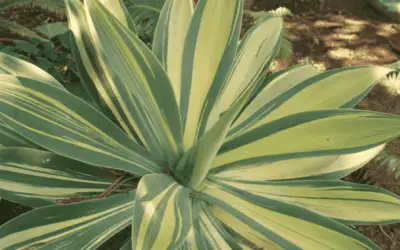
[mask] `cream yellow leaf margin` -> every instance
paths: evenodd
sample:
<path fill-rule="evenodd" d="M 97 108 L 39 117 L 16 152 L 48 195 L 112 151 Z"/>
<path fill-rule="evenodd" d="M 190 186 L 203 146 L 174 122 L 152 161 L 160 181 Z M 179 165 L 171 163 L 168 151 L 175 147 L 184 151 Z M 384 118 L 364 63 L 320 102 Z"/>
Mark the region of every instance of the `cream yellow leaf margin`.
<path fill-rule="evenodd" d="M 129 225 L 131 219 L 134 203 L 135 191 L 126 194 L 116 195 L 105 199 L 89 201 L 66 205 L 58 205 L 39 208 L 26 213 L 8 222 L 0 227 L 0 245 L 2 250 L 29 249 L 45 246 L 48 249 L 57 249 L 61 246 L 65 249 L 96 249 L 105 241 Z"/>
<path fill-rule="evenodd" d="M 209 184 L 208 188 L 204 190 L 200 197 L 213 204 L 212 210 L 215 216 L 233 230 L 247 231 L 244 236 L 251 240 L 260 247 L 267 249 L 271 246 L 271 241 L 279 247 L 283 249 L 302 249 L 309 250 L 322 249 L 339 250 L 346 249 L 361 250 L 380 249 L 374 243 L 365 237 L 340 223 L 336 221 L 320 215 L 304 208 L 254 194 L 227 186 Z M 233 227 L 237 225 L 238 220 L 243 224 L 247 225 L 246 229 Z M 237 220 L 231 220 L 234 216 Z"/>
<path fill-rule="evenodd" d="M 347 224 L 355 225 L 364 224 L 383 224 L 396 223 L 400 221 L 400 197 L 383 189 L 367 185 L 348 183 L 341 181 L 315 180 L 307 180 L 303 181 L 236 181 L 221 181 L 219 182 L 230 186 L 259 196 L 278 200 L 301 206 L 328 217 L 333 218 Z"/>
<path fill-rule="evenodd" d="M 210 108 L 209 103 L 211 97 L 219 91 L 219 87 L 222 83 L 233 61 L 237 48 L 242 15 L 243 0 L 220 0 L 216 1 L 200 0 L 197 5 L 185 40 L 182 64 L 182 76 L 181 80 L 182 84 L 180 108 L 184 124 L 184 143 L 185 149 L 190 148 L 196 140 L 199 134 L 199 130 L 205 123 Z"/>
<path fill-rule="evenodd" d="M 192 215 L 191 200 L 189 196 L 190 191 L 179 184 L 170 176 L 162 174 L 151 174 L 143 177 L 140 182 L 137 189 L 137 195 L 135 200 L 136 204 L 133 212 L 132 229 L 132 250 L 153 249 L 161 250 L 166 249 L 177 249 L 183 244 L 192 227 Z"/>
<path fill-rule="evenodd" d="M 289 159 L 281 159 L 264 163 L 249 164 L 245 166 L 235 167 L 222 171 L 211 172 L 215 178 L 219 178 L 229 180 L 258 181 L 277 180 L 304 179 L 329 179 L 333 180 L 342 178 L 362 167 L 371 160 L 383 150 L 386 145 L 381 145 L 359 152 L 349 154 L 317 157 L 309 157 Z"/>
<path fill-rule="evenodd" d="M 226 111 L 245 90 L 255 84 L 259 84 L 259 79 L 261 75 L 266 74 L 265 71 L 275 58 L 279 50 L 283 32 L 283 20 L 279 17 L 274 17 L 265 21 L 248 32 L 240 44 L 240 48 L 224 85 L 207 122 L 207 130 L 218 120 L 221 114 Z"/>
<path fill-rule="evenodd" d="M 181 97 L 181 90 L 182 86 L 181 82 L 183 54 L 184 44 L 189 26 L 193 13 L 193 0 L 167 0 L 161 12 L 155 32 L 152 49 L 154 53 L 162 64 L 167 72 L 172 84 L 178 106 L 179 106 Z"/>

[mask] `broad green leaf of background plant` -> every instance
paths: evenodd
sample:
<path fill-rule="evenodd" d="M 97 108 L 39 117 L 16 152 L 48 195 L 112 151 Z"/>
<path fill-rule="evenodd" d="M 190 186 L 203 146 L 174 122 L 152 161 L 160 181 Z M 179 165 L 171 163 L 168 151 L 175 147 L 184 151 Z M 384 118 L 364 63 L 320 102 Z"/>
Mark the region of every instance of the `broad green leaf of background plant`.
<path fill-rule="evenodd" d="M 177 103 L 180 104 L 182 83 L 181 83 L 183 52 L 186 35 L 193 13 L 193 0 L 167 0 L 160 15 L 154 36 L 152 50 L 164 67 L 171 81 Z"/>
<path fill-rule="evenodd" d="M 115 74 L 112 78 L 120 84 L 114 88 L 119 90 L 119 94 L 124 93 L 126 99 L 121 101 L 128 107 L 124 115 L 131 117 L 135 130 L 145 147 L 155 155 L 167 163 L 171 163 L 176 161 L 181 149 L 182 133 L 182 129 L 180 123 L 181 118 L 178 109 L 171 84 L 166 73 L 154 55 L 138 37 L 128 29 L 114 19 L 108 11 L 98 2 L 94 0 L 88 0 L 85 6 L 89 21 L 90 32 L 99 52 L 101 57 L 107 57 L 107 66 L 115 69 Z"/>
<path fill-rule="evenodd" d="M 380 249 L 374 243 L 365 237 L 342 224 L 336 221 L 320 215 L 304 208 L 254 194 L 228 186 L 219 186 L 210 184 L 210 187 L 205 190 L 201 197 L 215 205 L 211 207 L 216 217 L 233 230 L 237 228 L 230 227 L 230 223 L 235 217 L 248 226 L 249 234 L 258 238 L 257 243 L 263 243 L 257 247 L 269 249 L 271 239 L 278 246 L 284 249 L 352 249 L 356 250 L 375 249 Z M 268 243 L 264 245 L 264 240 Z"/>
<path fill-rule="evenodd" d="M 142 21 L 143 21 L 147 19 L 154 19 L 156 20 L 159 16 L 164 5 L 166 1 L 167 0 L 124 0 L 125 4 L 128 11 L 138 26 Z"/>
<path fill-rule="evenodd" d="M 135 208 L 133 213 L 132 228 L 132 244 L 133 250 L 150 249 L 176 249 L 182 244 L 189 232 L 192 226 L 192 218 L 191 199 L 189 198 L 190 190 L 180 185 L 170 176 L 157 174 L 145 175 L 141 180 L 136 191 Z"/>
<path fill-rule="evenodd" d="M 30 79 L 5 75 L 0 75 L 0 118 L 6 125 L 30 140 L 58 154 L 90 164 L 123 170 L 134 174 L 141 175 L 163 171 L 153 160 L 151 156 L 139 145 L 130 140 L 120 129 L 97 110 L 73 95 L 61 89 Z"/>
<path fill-rule="evenodd" d="M 234 59 L 237 48 L 242 17 L 243 0 L 230 0 L 210 1 L 200 0 L 197 5 L 188 31 L 184 46 L 182 65 L 181 92 L 180 108 L 184 126 L 184 146 L 186 150 L 190 148 L 198 138 L 199 134 L 199 129 L 206 123 L 207 113 L 211 111 L 206 105 L 212 105 L 216 95 L 217 95 Z"/>
<path fill-rule="evenodd" d="M 120 231 L 129 225 L 132 215 L 132 211 L 134 207 L 135 192 L 133 191 L 127 194 L 122 194 L 99 200 L 89 201 L 67 205 L 58 205 L 39 208 L 28 212 L 8 222 L 0 228 L 0 244 L 3 250 L 26 249 L 30 249 L 34 246 L 44 250 L 54 250 L 61 246 L 67 249 L 97 249 L 101 244 Z"/>
<path fill-rule="evenodd" d="M 0 8 L 24 7 L 30 7 L 35 6 L 60 14 L 64 14 L 65 12 L 64 0 L 8 0 L 0 2 Z"/>
<path fill-rule="evenodd" d="M 13 44 L 14 44 L 16 50 L 22 52 L 29 54 L 36 55 L 39 53 L 39 50 L 37 46 L 29 42 L 22 40 L 13 40 Z"/>
<path fill-rule="evenodd" d="M 113 181 L 112 175 L 98 168 L 60 156 L 50 152 L 33 149 L 23 148 L 0 148 L 0 196 L 8 200 L 31 207 L 37 207 L 56 204 L 58 200 L 73 198 L 89 197 L 102 193 Z"/>
<path fill-rule="evenodd" d="M 35 28 L 35 32 L 36 31 L 45 36 L 46 38 L 51 39 L 55 37 L 63 34 L 69 31 L 65 23 L 59 22 L 55 22 L 57 23 L 51 23 L 42 25 Z"/>
<path fill-rule="evenodd" d="M 0 26 L 12 32 L 22 36 L 30 39 L 34 41 L 38 41 L 45 42 L 47 41 L 41 37 L 36 33 L 29 29 L 15 22 L 6 20 L 0 20 Z M 0 9 L 2 5 L 2 3 L 1 2 L 0 5 Z M 9 1 L 5 1 L 3 2 L 7 2 Z"/>

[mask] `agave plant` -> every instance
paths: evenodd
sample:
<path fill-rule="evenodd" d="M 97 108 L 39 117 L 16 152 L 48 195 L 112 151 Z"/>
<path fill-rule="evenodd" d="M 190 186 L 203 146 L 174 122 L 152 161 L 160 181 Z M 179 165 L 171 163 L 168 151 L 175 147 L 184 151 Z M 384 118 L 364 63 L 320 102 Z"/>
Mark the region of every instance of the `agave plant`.
<path fill-rule="evenodd" d="M 348 225 L 393 223 L 400 221 L 400 199 L 396 195 L 376 187 L 343 182 L 341 178 L 360 168 L 382 150 L 385 144 L 399 135 L 400 117 L 391 115 L 350 109 L 391 69 L 377 66 L 350 67 L 321 73 L 310 65 L 300 65 L 266 76 L 266 70 L 279 52 L 283 34 L 283 20 L 278 17 L 271 17 L 249 31 L 239 43 L 243 0 L 200 0 L 195 9 L 191 0 L 168 0 L 162 10 L 157 27 L 152 51 L 133 33 L 124 6 L 95 0 L 67 0 L 69 25 L 74 34 L 79 55 L 76 59 L 81 78 L 92 98 L 90 103 L 79 99 L 65 90 L 62 85 L 37 67 L 5 55 L 1 55 L 0 96 L 1 137 L 4 148 L 0 149 L 0 197 L 35 208 L 0 227 L 0 245 L 2 249 L 95 249 L 124 228 L 131 227 L 131 235 L 122 249 L 379 249 L 374 243 L 351 229 Z"/>

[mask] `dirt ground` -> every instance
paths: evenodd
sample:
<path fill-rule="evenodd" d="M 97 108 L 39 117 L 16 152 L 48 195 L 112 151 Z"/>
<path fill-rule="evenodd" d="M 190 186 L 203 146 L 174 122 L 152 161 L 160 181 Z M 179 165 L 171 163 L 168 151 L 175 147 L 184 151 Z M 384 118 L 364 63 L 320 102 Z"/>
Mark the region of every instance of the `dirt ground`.
<path fill-rule="evenodd" d="M 400 59 L 400 24 L 392 21 L 378 13 L 362 0 L 247 0 L 246 6 L 254 10 L 270 10 L 283 6 L 288 8 L 296 15 L 286 18 L 286 26 L 289 40 L 293 43 L 293 56 L 292 61 L 281 63 L 285 66 L 303 62 L 308 58 L 313 65 L 322 70 L 346 66 L 371 64 L 376 65 L 382 65 L 392 63 Z M 359 104 L 356 108 L 400 114 L 400 82 L 395 82 L 388 85 L 381 84 L 376 86 L 370 94 Z M 400 250 L 400 224 L 380 226 L 358 226 L 357 230 L 375 242 L 384 250 Z M 388 189 L 400 195 L 400 180 L 395 180 L 394 175 L 390 176 L 382 169 L 376 169 L 376 164 L 370 162 L 365 169 L 350 176 L 347 180 L 371 184 Z M 53 21 L 65 21 L 65 17 L 60 17 L 37 9 L 25 10 L 18 9 L 14 11 L 0 12 L 0 18 L 16 21 L 29 27 Z M 400 156 L 400 139 L 389 144 L 391 151 Z M 0 38 L 14 38 L 13 35 L 0 30 Z"/>

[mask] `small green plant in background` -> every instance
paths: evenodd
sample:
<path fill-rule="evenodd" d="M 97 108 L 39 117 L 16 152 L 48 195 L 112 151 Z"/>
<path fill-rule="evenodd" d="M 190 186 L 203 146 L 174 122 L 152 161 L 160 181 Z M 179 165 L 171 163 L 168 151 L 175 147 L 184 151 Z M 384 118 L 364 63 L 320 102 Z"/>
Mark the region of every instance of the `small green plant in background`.
<path fill-rule="evenodd" d="M 158 17 L 164 4 L 166 0 L 102 0 L 103 3 L 124 1 L 124 7 L 129 14 L 135 26 L 135 32 L 140 38 L 143 41 L 150 46 L 152 42 L 154 33 L 155 27 L 157 23 Z M 37 7 L 62 15 L 66 15 L 66 10 L 64 0 L 5 0 L 0 3 L 0 9 L 5 9 L 17 7 Z"/>
<path fill-rule="evenodd" d="M 14 39 L 1 44 L 0 45 L 0 52 L 5 53 L 35 64 L 55 77 L 62 82 L 64 78 L 61 74 L 60 70 L 55 69 L 58 67 L 69 67 L 75 70 L 72 61 L 72 57 L 69 50 L 70 44 L 70 37 L 68 33 L 68 28 L 62 23 L 53 23 L 42 25 L 32 30 L 30 30 L 11 21 L 0 20 L 0 25 L 25 38 L 24 40 L 20 39 Z"/>
<path fill-rule="evenodd" d="M 132 227 L 123 249 L 379 249 L 374 243 L 351 229 L 348 225 L 379 224 L 400 222 L 400 198 L 394 194 L 376 187 L 344 182 L 339 180 L 359 169 L 381 151 L 387 142 L 399 137 L 400 116 L 351 109 L 368 93 L 375 84 L 393 70 L 387 67 L 361 66 L 337 69 L 321 73 L 311 65 L 297 65 L 267 76 L 266 71 L 281 51 L 285 33 L 282 18 L 274 16 L 267 18 L 249 31 L 239 43 L 243 6 L 243 0 L 200 0 L 195 9 L 191 0 L 167 0 L 160 14 L 151 50 L 138 37 L 126 6 L 121 2 L 93 0 L 66 0 L 69 24 L 75 40 L 72 46 L 77 71 L 89 98 L 86 102 L 71 94 L 53 77 L 34 65 L 6 54 L 0 56 L 0 101 L 1 139 L 3 146 L 0 150 L 0 197 L 35 208 L 0 227 L 0 246 L 4 249 L 94 249 L 125 228 Z"/>
<path fill-rule="evenodd" d="M 71 52 L 71 35 L 66 24 L 59 22 L 41 25 L 31 30 L 24 27 L 12 21 L 0 20 L 0 26 L 18 35 L 21 39 L 8 39 L 0 44 L 0 52 L 10 55 L 31 63 L 37 66 L 47 72 L 60 82 L 69 90 L 86 100 L 85 92 L 82 88 L 76 69 L 74 59 Z"/>

